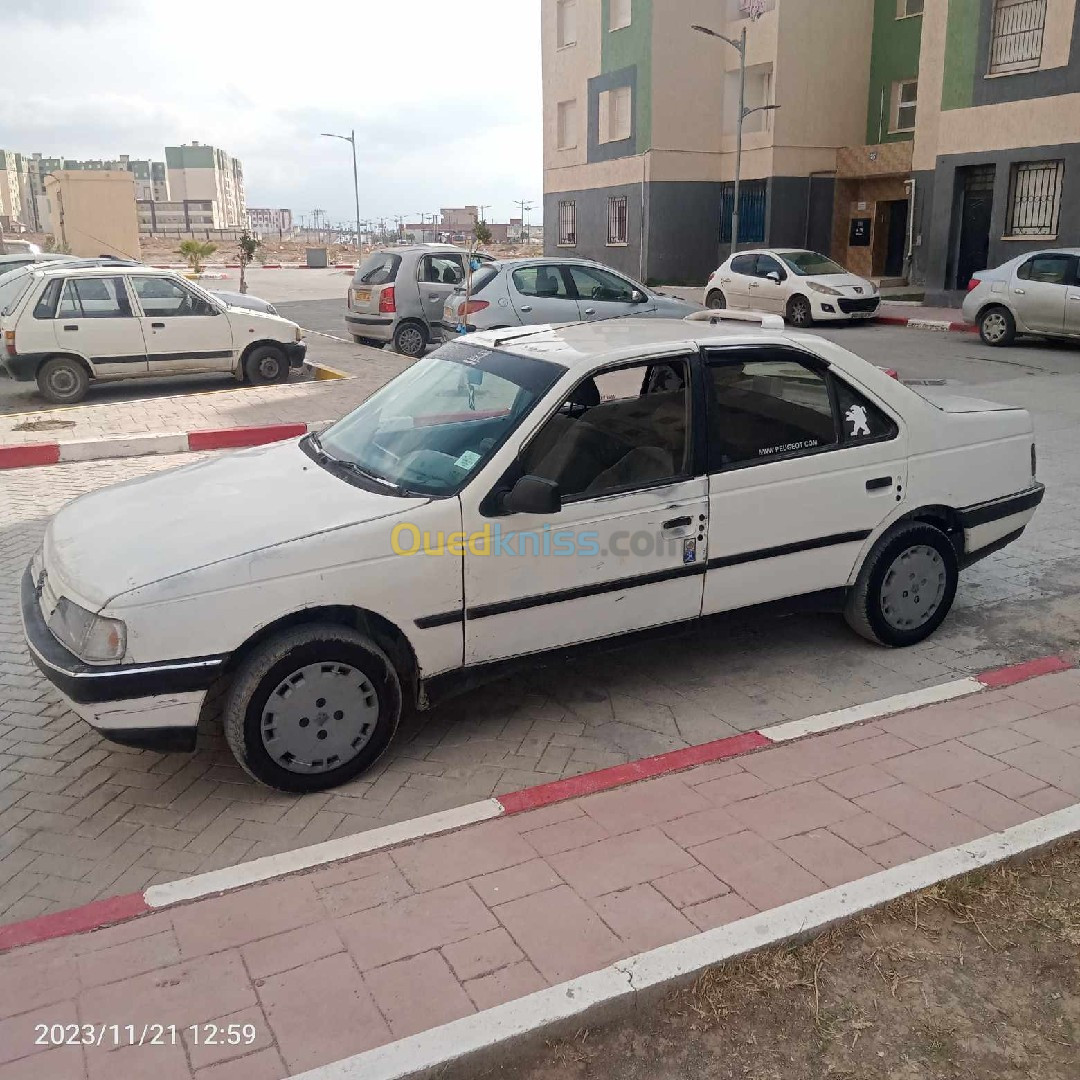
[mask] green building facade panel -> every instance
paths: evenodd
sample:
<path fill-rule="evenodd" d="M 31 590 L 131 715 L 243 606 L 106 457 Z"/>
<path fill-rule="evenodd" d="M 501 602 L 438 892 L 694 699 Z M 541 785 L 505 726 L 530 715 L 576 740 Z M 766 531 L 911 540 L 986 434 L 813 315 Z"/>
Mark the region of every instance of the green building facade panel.
<path fill-rule="evenodd" d="M 898 18 L 898 0 L 875 0 L 874 23 L 872 42 L 867 117 L 867 143 L 872 144 L 912 140 L 912 131 L 891 133 L 892 87 L 898 81 L 917 78 L 919 69 L 923 16 Z"/>
<path fill-rule="evenodd" d="M 637 70 L 634 108 L 635 112 L 636 153 L 643 153 L 651 148 L 652 80 L 651 76 L 653 9 L 652 0 L 631 0 L 631 25 L 612 32 L 608 28 L 610 24 L 610 0 L 601 0 L 601 74 L 607 74 L 634 66 Z"/>

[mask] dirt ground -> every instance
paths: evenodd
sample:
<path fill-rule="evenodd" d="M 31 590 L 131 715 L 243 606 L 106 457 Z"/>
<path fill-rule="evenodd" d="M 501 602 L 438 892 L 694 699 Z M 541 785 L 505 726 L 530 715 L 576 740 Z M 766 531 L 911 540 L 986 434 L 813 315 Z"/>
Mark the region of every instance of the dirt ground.
<path fill-rule="evenodd" d="M 499 1068 L 455 1067 L 442 1074 L 445 1080 L 730 1080 L 1075 1080 L 1080 1076 L 1080 841 L 1071 841 L 1032 860 L 979 872 L 901 900 L 881 911 L 846 923 L 801 946 L 771 949 L 709 971 L 691 988 L 674 994 L 655 1008 L 629 1011 L 626 1019 L 520 1054 L 510 1053 Z"/>

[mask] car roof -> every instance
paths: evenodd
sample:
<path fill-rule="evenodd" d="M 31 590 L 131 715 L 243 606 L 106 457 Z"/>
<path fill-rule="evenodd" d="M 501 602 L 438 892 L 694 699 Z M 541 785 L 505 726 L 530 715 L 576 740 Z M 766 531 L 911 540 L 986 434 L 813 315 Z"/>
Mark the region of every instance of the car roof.
<path fill-rule="evenodd" d="M 34 272 L 43 277 L 62 276 L 100 276 L 102 271 L 107 271 L 111 276 L 135 273 L 154 276 L 173 276 L 177 271 L 137 264 L 103 261 L 93 265 L 81 265 L 72 266 L 64 262 L 53 264 L 34 266 Z"/>
<path fill-rule="evenodd" d="M 658 318 L 627 317 L 596 321 L 479 332 L 469 336 L 469 341 L 506 352 L 552 361 L 570 369 L 590 368 L 601 362 L 635 359 L 643 355 L 672 354 L 696 350 L 703 344 L 788 345 L 813 341 L 810 337 L 781 330 L 765 329 L 751 321 L 735 320 L 716 321 Z"/>

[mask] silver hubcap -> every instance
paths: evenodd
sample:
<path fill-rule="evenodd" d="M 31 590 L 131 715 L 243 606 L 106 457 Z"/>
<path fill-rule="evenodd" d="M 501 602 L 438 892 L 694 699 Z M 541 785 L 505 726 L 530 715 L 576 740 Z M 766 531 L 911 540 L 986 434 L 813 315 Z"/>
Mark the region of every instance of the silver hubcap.
<path fill-rule="evenodd" d="M 330 662 L 307 665 L 294 672 L 281 682 L 270 695 L 264 707 L 261 722 L 261 734 L 264 747 L 275 762 L 291 772 L 308 774 L 326 772 L 340 767 L 355 758 L 369 742 L 376 728 L 379 710 L 378 696 L 370 680 L 360 671 L 346 664 Z"/>
<path fill-rule="evenodd" d="M 947 568 L 939 552 L 928 545 L 916 545 L 905 550 L 894 560 L 883 581 L 881 588 L 881 609 L 886 622 L 895 629 L 903 630 L 917 629 L 926 623 L 940 607 L 945 594 L 947 579 Z"/>
<path fill-rule="evenodd" d="M 805 301 L 797 301 L 793 304 L 792 311 L 792 322 L 799 324 L 808 321 L 809 315 L 809 308 Z"/>
<path fill-rule="evenodd" d="M 983 334 L 988 341 L 996 342 L 1001 340 L 1005 336 L 1006 330 L 1006 322 L 1004 316 L 999 313 L 991 313 L 984 318 L 983 323 Z"/>
<path fill-rule="evenodd" d="M 403 331 L 399 336 L 399 342 L 402 352 L 408 355 L 417 355 L 422 351 L 424 342 L 422 336 L 419 331 L 413 328 L 410 328 Z"/>
<path fill-rule="evenodd" d="M 57 395 L 68 395 L 76 389 L 78 381 L 74 372 L 64 368 L 60 368 L 49 374 L 49 386 Z"/>

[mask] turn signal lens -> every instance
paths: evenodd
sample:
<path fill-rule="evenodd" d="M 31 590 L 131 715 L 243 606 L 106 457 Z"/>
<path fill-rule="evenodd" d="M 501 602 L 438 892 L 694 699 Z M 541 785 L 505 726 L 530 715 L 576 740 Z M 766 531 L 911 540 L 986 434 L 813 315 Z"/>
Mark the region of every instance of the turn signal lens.
<path fill-rule="evenodd" d="M 12 357 L 16 356 L 15 335 L 15 330 L 6 330 L 4 333 L 4 344 L 7 354 Z"/>
<path fill-rule="evenodd" d="M 396 313 L 396 305 L 395 288 L 393 285 L 383 286 L 379 299 L 379 307 L 378 309 L 380 313 Z"/>

